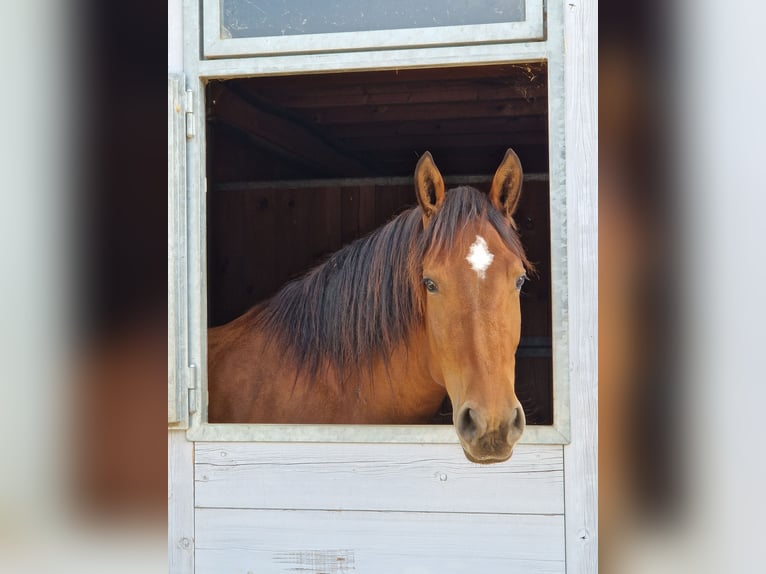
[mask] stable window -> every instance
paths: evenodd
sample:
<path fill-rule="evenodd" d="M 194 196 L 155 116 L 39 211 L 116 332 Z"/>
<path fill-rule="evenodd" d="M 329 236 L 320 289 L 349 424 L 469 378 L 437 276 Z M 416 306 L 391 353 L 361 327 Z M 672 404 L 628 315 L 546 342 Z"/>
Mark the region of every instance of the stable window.
<path fill-rule="evenodd" d="M 379 1 L 375 0 L 332 2 L 314 2 L 302 0 L 285 0 L 255 3 L 247 0 L 204 0 L 204 53 L 208 57 L 310 53 L 357 50 L 371 50 L 452 45 L 464 45 L 542 39 L 544 34 L 543 0 L 483 0 L 469 3 L 459 0 L 414 3 L 408 0 Z"/>
<path fill-rule="evenodd" d="M 204 59 L 186 62 L 188 91 L 178 97 L 185 112 L 189 188 L 184 198 L 175 197 L 175 241 L 187 255 L 174 265 L 179 313 L 175 318 L 175 410 L 181 402 L 179 388 L 189 391 L 189 438 L 195 440 L 457 443 L 446 402 L 441 420 L 429 425 L 267 425 L 211 424 L 207 423 L 206 328 L 230 321 L 345 244 L 379 227 L 398 212 L 415 203 L 412 175 L 418 155 L 430 150 L 449 187 L 465 184 L 486 190 L 505 149 L 512 146 L 520 156 L 525 173 L 522 202 L 516 217 L 529 258 L 537 265 L 540 274 L 525 288 L 522 303 L 522 339 L 517 355 L 517 392 L 529 420 L 522 443 L 565 443 L 569 441 L 566 221 L 563 140 L 563 57 L 560 22 L 549 22 L 544 34 L 542 2 L 508 2 L 518 8 L 515 22 L 535 29 L 485 21 L 456 28 L 474 30 L 469 40 L 445 23 L 426 29 L 381 28 L 393 43 L 382 42 L 360 21 L 341 31 L 319 26 L 274 38 L 273 17 L 244 16 L 243 3 L 213 0 L 204 3 L 204 56 L 239 56 L 235 59 Z M 484 26 L 505 26 L 505 36 L 494 36 Z"/>

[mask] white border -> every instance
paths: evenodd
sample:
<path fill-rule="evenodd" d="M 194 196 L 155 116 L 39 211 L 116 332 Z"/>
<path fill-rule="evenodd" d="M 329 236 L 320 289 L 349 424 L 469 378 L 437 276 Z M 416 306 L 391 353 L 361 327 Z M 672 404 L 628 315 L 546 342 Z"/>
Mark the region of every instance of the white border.
<path fill-rule="evenodd" d="M 566 50 L 565 82 L 566 92 L 566 167 L 568 210 L 569 299 L 571 303 L 569 315 L 571 359 L 570 363 L 571 422 L 572 442 L 564 448 L 566 561 L 568 573 L 591 574 L 598 571 L 598 243 L 598 17 L 597 0 L 567 0 L 564 18 Z"/>

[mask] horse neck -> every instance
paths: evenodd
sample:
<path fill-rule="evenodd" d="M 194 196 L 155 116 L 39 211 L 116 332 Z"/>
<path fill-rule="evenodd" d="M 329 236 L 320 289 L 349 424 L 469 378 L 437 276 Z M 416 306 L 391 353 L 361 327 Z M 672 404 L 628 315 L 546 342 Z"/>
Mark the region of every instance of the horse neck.
<path fill-rule="evenodd" d="M 436 383 L 430 373 L 426 360 L 427 343 L 424 329 L 413 329 L 409 338 L 396 348 L 387 361 L 382 359 L 376 361 L 372 369 L 372 379 L 356 381 L 357 398 L 371 420 L 357 422 L 384 422 L 389 424 L 426 423 L 433 418 L 446 395 L 445 388 Z"/>

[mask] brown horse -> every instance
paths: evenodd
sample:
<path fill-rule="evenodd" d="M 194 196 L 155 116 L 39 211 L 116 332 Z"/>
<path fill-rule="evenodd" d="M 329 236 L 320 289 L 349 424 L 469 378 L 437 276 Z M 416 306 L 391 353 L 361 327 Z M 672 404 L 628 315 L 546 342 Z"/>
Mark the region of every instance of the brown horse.
<path fill-rule="evenodd" d="M 419 206 L 405 212 L 371 234 L 343 248 L 323 264 L 283 288 L 277 295 L 231 322 L 209 330 L 209 421 L 249 423 L 346 423 L 401 424 L 430 422 L 448 393 L 454 408 L 453 422 L 468 460 L 488 464 L 508 459 L 525 426 L 525 416 L 514 389 L 515 352 L 520 338 L 520 289 L 530 268 L 511 218 L 521 195 L 522 169 L 517 155 L 509 149 L 496 173 L 488 196 L 468 186 L 447 191 L 429 152 L 422 155 L 415 169 L 415 187 Z"/>

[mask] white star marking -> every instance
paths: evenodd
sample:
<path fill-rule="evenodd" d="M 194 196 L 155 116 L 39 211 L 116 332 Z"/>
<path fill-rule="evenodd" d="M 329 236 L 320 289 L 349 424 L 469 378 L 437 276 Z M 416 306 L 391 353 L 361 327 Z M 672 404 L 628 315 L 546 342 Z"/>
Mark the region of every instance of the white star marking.
<path fill-rule="evenodd" d="M 466 259 L 481 280 L 486 277 L 486 271 L 492 263 L 494 256 L 489 250 L 486 240 L 477 234 L 475 242 L 470 247 L 469 253 Z"/>

